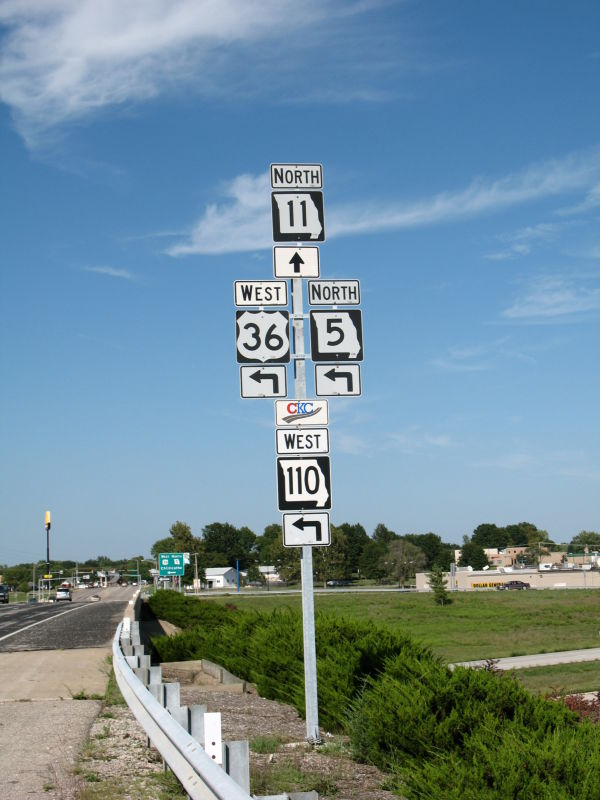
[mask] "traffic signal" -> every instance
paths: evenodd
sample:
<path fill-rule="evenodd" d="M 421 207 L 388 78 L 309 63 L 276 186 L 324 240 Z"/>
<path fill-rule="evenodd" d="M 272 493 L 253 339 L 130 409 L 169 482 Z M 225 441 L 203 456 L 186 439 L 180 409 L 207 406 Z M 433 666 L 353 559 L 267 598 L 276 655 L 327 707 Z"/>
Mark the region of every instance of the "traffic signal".
<path fill-rule="evenodd" d="M 50 511 L 46 511 L 45 516 L 45 527 L 46 531 L 49 531 L 51 527 L 51 515 Z"/>

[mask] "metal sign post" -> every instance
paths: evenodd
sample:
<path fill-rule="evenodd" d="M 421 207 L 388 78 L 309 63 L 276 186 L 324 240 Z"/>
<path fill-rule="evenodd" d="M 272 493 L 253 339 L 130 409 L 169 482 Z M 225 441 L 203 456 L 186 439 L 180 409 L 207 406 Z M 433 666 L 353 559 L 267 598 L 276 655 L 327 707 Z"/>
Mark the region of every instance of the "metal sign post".
<path fill-rule="evenodd" d="M 321 741 L 319 730 L 316 660 L 312 550 L 312 546 L 302 546 L 301 551 L 301 572 L 303 627 L 306 727 L 308 742 L 318 743 Z M 294 393 L 296 398 L 300 400 L 306 399 L 306 370 L 304 336 L 302 278 L 292 278 L 292 307 L 294 342 Z"/>

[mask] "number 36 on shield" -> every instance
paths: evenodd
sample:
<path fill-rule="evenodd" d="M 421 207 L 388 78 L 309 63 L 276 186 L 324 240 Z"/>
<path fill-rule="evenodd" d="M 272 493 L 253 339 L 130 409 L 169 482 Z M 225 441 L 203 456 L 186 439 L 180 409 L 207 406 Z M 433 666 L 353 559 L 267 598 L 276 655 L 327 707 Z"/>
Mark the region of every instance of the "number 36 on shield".
<path fill-rule="evenodd" d="M 236 337 L 237 363 L 288 363 L 290 360 L 289 311 L 236 311 Z"/>

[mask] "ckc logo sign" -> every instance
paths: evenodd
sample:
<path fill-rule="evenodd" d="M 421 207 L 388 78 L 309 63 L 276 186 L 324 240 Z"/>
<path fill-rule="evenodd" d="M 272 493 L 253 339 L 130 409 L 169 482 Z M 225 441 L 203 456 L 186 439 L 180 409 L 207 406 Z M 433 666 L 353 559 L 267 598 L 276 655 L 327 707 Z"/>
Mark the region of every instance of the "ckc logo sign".
<path fill-rule="evenodd" d="M 276 401 L 275 405 L 276 417 L 276 425 L 281 427 L 314 426 L 328 424 L 328 405 L 327 401 L 319 400 L 287 400 L 285 401 Z"/>
<path fill-rule="evenodd" d="M 313 402 L 301 401 L 303 402 L 292 402 L 287 404 L 287 412 L 292 415 L 297 414 L 306 414 L 311 415 L 314 413 L 313 408 Z"/>

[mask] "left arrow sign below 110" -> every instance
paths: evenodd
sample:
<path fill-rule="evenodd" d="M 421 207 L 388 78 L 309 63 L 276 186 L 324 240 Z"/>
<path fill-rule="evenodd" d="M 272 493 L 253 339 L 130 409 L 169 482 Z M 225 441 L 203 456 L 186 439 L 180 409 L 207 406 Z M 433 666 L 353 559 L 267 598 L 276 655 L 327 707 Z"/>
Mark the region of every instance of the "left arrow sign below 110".
<path fill-rule="evenodd" d="M 287 374 L 285 365 L 271 365 L 262 367 L 254 365 L 240 367 L 240 375 L 241 397 L 254 399 L 280 397 L 287 397 Z"/>
<path fill-rule="evenodd" d="M 283 514 L 283 543 L 285 547 L 314 546 L 329 546 L 331 542 L 329 513 L 303 513 L 289 514 Z"/>

